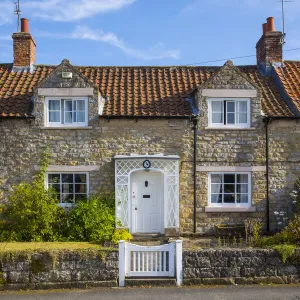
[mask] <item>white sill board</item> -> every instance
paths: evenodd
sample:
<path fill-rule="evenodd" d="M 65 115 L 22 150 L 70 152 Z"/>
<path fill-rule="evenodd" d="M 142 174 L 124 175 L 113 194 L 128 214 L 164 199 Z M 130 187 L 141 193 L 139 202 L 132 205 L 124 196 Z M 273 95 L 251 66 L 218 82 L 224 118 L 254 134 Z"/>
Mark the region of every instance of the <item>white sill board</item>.
<path fill-rule="evenodd" d="M 210 207 L 205 207 L 205 212 L 254 212 L 256 211 L 256 207 L 218 207 L 208 206 Z"/>
<path fill-rule="evenodd" d="M 236 130 L 240 131 L 242 130 L 247 131 L 251 131 L 258 130 L 258 129 L 253 127 L 247 128 L 231 127 L 206 127 L 203 129 L 208 130 Z"/>
<path fill-rule="evenodd" d="M 65 126 L 67 127 L 61 126 L 63 127 L 41 127 L 42 130 L 90 130 L 94 128 L 92 126 L 88 126 L 74 127 L 69 127 Z"/>

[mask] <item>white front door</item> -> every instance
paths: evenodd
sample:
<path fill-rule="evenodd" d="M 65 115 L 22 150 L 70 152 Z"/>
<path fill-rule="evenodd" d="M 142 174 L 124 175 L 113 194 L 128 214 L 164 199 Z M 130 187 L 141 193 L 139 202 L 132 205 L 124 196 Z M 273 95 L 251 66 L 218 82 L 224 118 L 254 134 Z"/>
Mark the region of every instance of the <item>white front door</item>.
<path fill-rule="evenodd" d="M 148 172 L 142 171 L 133 173 L 131 180 L 132 184 L 132 188 L 131 192 L 132 196 L 132 233 L 163 233 L 164 229 L 163 198 L 163 175 L 158 172 Z"/>

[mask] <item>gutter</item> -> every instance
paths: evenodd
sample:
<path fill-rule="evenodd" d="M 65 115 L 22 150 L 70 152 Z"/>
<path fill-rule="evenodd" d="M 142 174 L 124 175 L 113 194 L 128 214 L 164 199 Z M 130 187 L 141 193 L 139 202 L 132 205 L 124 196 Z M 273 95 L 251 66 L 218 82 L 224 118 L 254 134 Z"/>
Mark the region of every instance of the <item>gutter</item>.
<path fill-rule="evenodd" d="M 134 120 L 141 119 L 191 119 L 191 118 L 190 114 L 189 116 L 138 116 L 120 115 L 99 115 L 99 118 L 110 120 L 113 119 L 136 119 Z"/>

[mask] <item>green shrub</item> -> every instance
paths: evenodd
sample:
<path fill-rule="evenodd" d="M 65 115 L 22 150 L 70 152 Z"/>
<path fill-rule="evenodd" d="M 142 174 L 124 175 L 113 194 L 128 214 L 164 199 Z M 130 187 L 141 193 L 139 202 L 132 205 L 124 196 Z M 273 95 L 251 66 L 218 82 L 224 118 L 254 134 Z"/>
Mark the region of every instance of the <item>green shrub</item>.
<path fill-rule="evenodd" d="M 81 200 L 68 212 L 65 218 L 65 225 L 62 226 L 64 230 L 63 234 L 67 240 L 76 241 L 84 241 L 102 243 L 106 241 L 111 241 L 115 227 L 114 197 L 108 196 L 94 195 L 88 200 Z"/>
<path fill-rule="evenodd" d="M 3 210 L 1 216 L 1 228 L 2 226 L 1 240 L 9 241 L 52 241 L 57 240 L 58 236 L 57 223 L 58 225 L 63 212 L 62 208 L 57 205 L 58 203 L 56 192 L 52 189 L 46 190 L 44 182 L 46 169 L 48 164 L 49 154 L 49 150 L 46 150 L 44 154 L 43 154 L 41 171 L 34 177 L 32 183 L 21 183 L 14 188 L 8 199 L 8 203 L 2 208 Z"/>
<path fill-rule="evenodd" d="M 271 247 L 275 250 L 280 254 L 281 258 L 283 263 L 285 263 L 287 259 L 291 257 L 294 253 L 296 249 L 296 246 L 294 245 L 284 244 L 282 245 L 278 245 Z"/>
<path fill-rule="evenodd" d="M 296 242 L 299 244 L 300 244 L 300 215 L 296 215 L 294 219 L 289 222 L 289 229 L 294 237 Z"/>
<path fill-rule="evenodd" d="M 128 230 L 124 229 L 116 229 L 112 237 L 112 241 L 114 244 L 118 244 L 119 239 L 120 240 L 125 240 L 123 241 L 130 240 L 133 238 L 131 234 L 130 234 Z"/>
<path fill-rule="evenodd" d="M 295 244 L 296 242 L 295 236 L 294 235 L 289 228 L 287 228 L 278 233 L 273 236 L 267 237 L 263 237 L 261 240 L 260 246 L 263 247 L 268 247 L 276 245 L 289 244 Z"/>

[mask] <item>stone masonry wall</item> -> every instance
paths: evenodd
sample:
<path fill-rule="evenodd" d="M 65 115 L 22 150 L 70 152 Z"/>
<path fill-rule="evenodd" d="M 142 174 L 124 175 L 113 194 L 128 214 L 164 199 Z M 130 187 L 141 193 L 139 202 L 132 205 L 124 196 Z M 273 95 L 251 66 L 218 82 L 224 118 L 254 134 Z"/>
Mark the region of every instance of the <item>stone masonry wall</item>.
<path fill-rule="evenodd" d="M 108 287 L 117 286 L 118 270 L 118 252 L 114 251 L 110 252 L 93 250 L 73 251 L 58 251 L 43 251 L 32 253 L 23 252 L 9 253 L 1 253 L 0 264 L 0 290 L 48 289 L 49 288 L 70 288 L 75 287 L 80 288 L 95 287 Z"/>
<path fill-rule="evenodd" d="M 259 249 L 221 249 L 217 250 L 209 249 L 211 250 L 189 251 L 183 251 L 183 275 L 185 284 L 256 284 L 263 283 L 267 284 L 272 283 L 276 284 L 285 283 L 300 283 L 300 262 L 299 257 L 300 253 L 299 248 L 294 257 L 295 262 L 290 261 L 285 264 L 283 264 L 277 252 L 273 250 Z"/>

